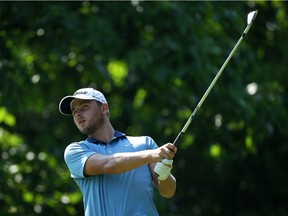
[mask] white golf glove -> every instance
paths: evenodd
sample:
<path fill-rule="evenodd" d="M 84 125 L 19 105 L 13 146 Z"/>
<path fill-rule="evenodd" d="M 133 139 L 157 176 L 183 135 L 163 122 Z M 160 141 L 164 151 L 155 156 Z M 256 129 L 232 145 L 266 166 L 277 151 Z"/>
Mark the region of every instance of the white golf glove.
<path fill-rule="evenodd" d="M 157 162 L 157 163 L 154 169 L 154 173 L 158 178 L 160 180 L 166 180 L 168 177 L 170 173 L 170 172 L 172 169 L 173 160 L 165 159 L 164 158 L 161 162 Z"/>

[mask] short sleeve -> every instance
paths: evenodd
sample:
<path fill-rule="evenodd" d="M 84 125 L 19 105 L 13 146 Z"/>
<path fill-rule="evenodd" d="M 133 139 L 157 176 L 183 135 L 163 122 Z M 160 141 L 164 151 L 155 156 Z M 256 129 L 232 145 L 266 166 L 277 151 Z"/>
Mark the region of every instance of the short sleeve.
<path fill-rule="evenodd" d="M 76 142 L 74 143 L 72 143 L 66 147 L 64 154 L 64 159 L 70 171 L 72 179 L 73 178 L 85 178 L 84 173 L 84 167 L 87 160 L 92 154 L 95 154 L 95 152 L 91 151 L 86 145 Z"/>
<path fill-rule="evenodd" d="M 146 137 L 146 142 L 148 146 L 148 149 L 154 149 L 158 148 L 158 145 L 156 143 L 151 137 L 147 136 Z"/>

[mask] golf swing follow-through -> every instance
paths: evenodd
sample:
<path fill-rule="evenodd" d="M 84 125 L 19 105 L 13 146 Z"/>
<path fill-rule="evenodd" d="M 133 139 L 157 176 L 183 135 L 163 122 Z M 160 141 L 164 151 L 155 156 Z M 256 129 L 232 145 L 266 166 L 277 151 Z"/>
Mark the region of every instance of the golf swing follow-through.
<path fill-rule="evenodd" d="M 199 109 L 233 54 L 248 31 L 257 14 L 257 10 L 248 15 L 248 24 L 241 37 L 203 96 L 181 131 L 173 143 L 168 143 L 158 146 L 154 140 L 148 136 L 130 136 L 114 129 L 110 121 L 110 107 L 108 102 L 102 92 L 92 88 L 82 88 L 75 91 L 74 94 L 63 97 L 59 104 L 59 111 L 64 115 L 72 116 L 74 123 L 81 133 L 88 137 L 84 140 L 73 142 L 66 146 L 64 153 L 64 159 L 72 177 L 78 186 L 83 196 L 84 211 L 86 216 L 98 215 L 107 216 L 147 215 L 152 216 L 159 215 L 153 199 L 153 183 L 161 196 L 166 198 L 170 198 L 174 196 L 176 189 L 176 178 L 171 174 L 173 159 L 177 152 L 177 144 L 186 131 L 198 109 Z"/>
<path fill-rule="evenodd" d="M 247 17 L 247 25 L 241 36 L 237 42 L 227 58 L 207 89 L 206 91 L 198 103 L 194 110 L 190 116 L 182 129 L 178 134 L 176 138 L 173 143 L 176 147 L 178 145 L 181 138 L 182 138 L 197 112 L 200 108 L 208 95 L 220 76 L 231 58 L 239 46 L 245 36 L 248 32 L 251 27 L 251 26 L 257 15 L 258 11 L 256 10 L 251 12 L 250 12 Z M 165 173 L 165 169 L 162 164 L 171 165 L 172 165 L 173 161 L 171 161 L 164 159 L 161 164 L 158 162 L 155 167 L 154 171 L 156 176 L 162 173 L 162 169 Z"/>

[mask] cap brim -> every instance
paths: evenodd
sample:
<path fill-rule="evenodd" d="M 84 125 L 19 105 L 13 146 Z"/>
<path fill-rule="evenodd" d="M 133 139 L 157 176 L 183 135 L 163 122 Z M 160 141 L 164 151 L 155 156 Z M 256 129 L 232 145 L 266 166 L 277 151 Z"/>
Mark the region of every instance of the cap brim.
<path fill-rule="evenodd" d="M 67 96 L 62 99 L 59 104 L 59 111 L 64 115 L 71 115 L 72 113 L 70 105 L 72 101 L 72 100 L 76 99 L 89 100 L 95 100 L 94 98 L 88 97 L 84 95 L 78 95 L 76 96 Z"/>

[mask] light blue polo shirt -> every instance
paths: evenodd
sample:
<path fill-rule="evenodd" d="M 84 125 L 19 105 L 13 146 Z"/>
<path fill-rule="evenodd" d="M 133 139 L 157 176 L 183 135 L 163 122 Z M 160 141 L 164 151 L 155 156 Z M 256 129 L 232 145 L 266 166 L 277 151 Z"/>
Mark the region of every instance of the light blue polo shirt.
<path fill-rule="evenodd" d="M 135 137 L 127 136 L 124 134 L 116 131 L 113 139 L 107 144 L 92 138 L 88 138 L 84 141 L 73 143 L 67 146 L 64 154 L 64 158 L 72 177 L 79 187 L 83 195 L 84 208 L 86 216 L 159 216 L 153 200 L 153 196 L 152 177 L 149 169 L 149 165 L 145 165 L 135 169 L 119 174 L 104 174 L 95 176 L 87 177 L 84 176 L 84 166 L 87 160 L 91 155 L 96 153 L 98 154 L 109 155 L 121 152 L 133 152 L 157 148 L 157 146 L 153 139 L 147 136 Z"/>

